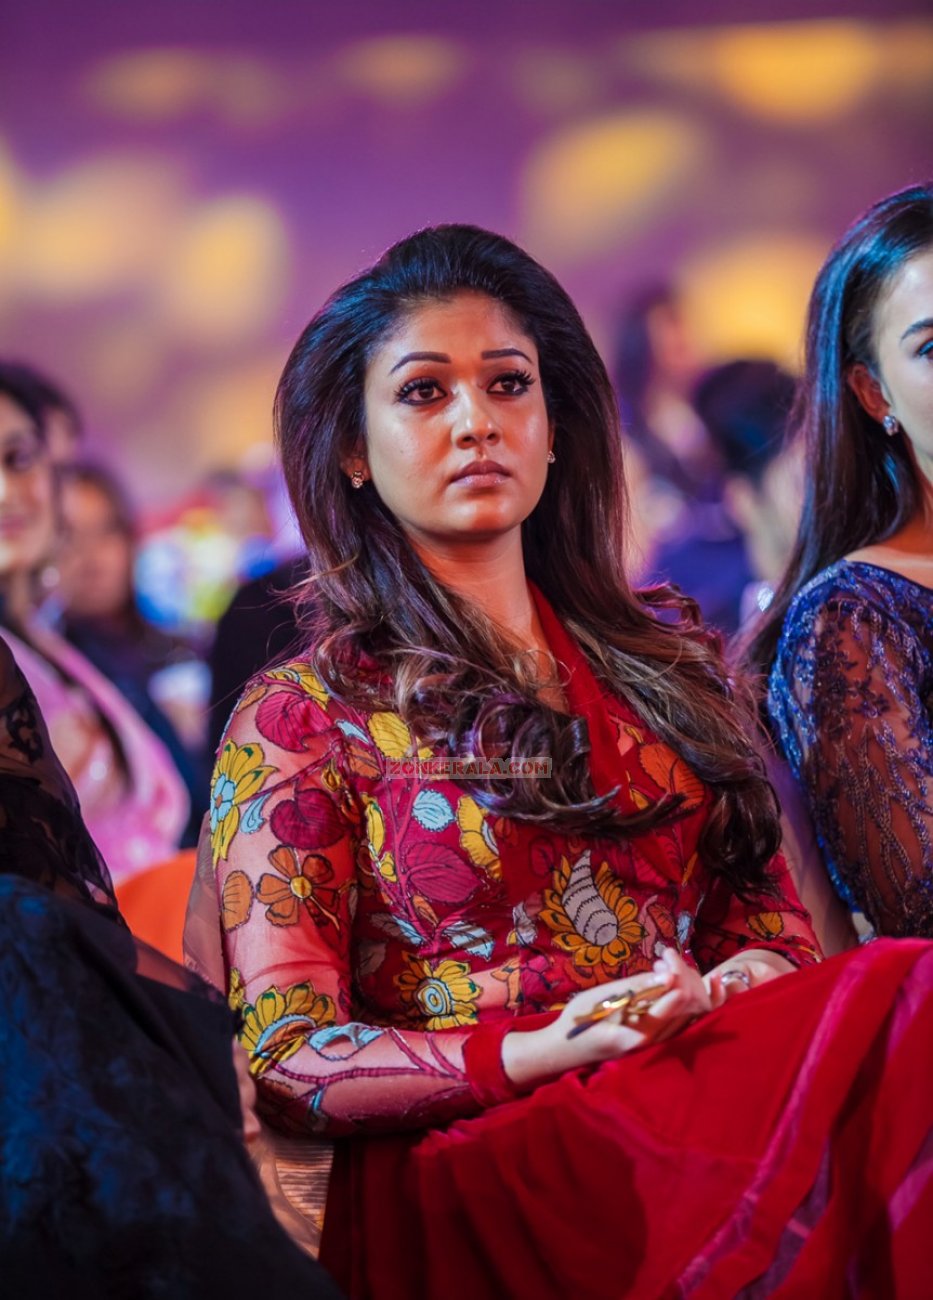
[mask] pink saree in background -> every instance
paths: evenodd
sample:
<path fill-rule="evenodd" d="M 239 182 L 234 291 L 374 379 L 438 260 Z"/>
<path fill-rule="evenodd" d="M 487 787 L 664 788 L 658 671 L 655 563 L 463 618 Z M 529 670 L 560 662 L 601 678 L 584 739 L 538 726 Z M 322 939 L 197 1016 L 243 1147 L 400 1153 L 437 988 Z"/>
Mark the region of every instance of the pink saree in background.
<path fill-rule="evenodd" d="M 29 631 L 41 654 L 5 629 L 4 637 L 35 694 L 57 751 L 66 752 L 69 729 L 87 724 L 89 718 L 105 720 L 113 735 L 101 726 L 96 748 L 80 772 L 68 771 L 79 798 L 83 819 L 118 888 L 138 872 L 174 856 L 188 817 L 189 803 L 187 792 L 166 748 L 117 690 L 79 652 L 51 630 L 37 626 Z M 114 797 L 112 778 L 114 767 L 120 760 L 113 738 L 118 742 L 126 772 L 125 787 Z"/>

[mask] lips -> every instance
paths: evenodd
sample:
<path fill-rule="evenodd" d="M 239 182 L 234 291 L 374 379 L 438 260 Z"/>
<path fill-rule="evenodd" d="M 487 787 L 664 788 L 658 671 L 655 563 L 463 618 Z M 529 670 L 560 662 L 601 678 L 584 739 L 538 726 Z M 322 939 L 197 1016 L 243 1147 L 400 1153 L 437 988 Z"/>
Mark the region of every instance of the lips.
<path fill-rule="evenodd" d="M 454 475 L 452 481 L 456 481 L 468 478 L 473 478 L 497 476 L 510 477 L 509 471 L 496 462 L 487 460 L 475 461 L 464 467 Z"/>

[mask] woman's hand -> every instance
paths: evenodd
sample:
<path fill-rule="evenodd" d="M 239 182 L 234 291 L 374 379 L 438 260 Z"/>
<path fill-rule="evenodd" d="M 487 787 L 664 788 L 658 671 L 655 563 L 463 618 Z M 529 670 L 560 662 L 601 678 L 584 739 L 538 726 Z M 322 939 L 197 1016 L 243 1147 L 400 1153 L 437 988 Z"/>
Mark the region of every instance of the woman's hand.
<path fill-rule="evenodd" d="M 660 1041 L 678 1032 L 693 1018 L 711 1009 L 711 997 L 702 977 L 672 949 L 665 949 L 653 972 L 603 984 L 578 994 L 567 1003 L 557 1020 L 539 1031 L 507 1033 L 502 1046 L 503 1070 L 517 1087 L 529 1087 L 569 1070 L 615 1058 L 649 1042 Z M 580 1030 L 581 1019 L 600 1011 L 602 1002 L 631 992 L 637 994 L 660 987 L 666 990 L 636 1019 L 625 1020 L 625 1008 L 595 1019 Z"/>
<path fill-rule="evenodd" d="M 708 991 L 712 1008 L 717 1008 L 732 997 L 744 993 L 752 988 L 794 971 L 795 967 L 779 954 L 764 949 L 745 949 L 740 955 L 721 964 L 708 972 L 703 981 Z"/>

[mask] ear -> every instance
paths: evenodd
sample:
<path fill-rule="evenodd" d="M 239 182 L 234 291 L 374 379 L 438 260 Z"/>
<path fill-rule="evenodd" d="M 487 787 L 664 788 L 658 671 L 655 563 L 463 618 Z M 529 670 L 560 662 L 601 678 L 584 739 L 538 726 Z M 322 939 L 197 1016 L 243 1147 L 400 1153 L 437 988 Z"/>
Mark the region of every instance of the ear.
<path fill-rule="evenodd" d="M 880 424 L 890 409 L 890 403 L 885 394 L 881 383 L 866 365 L 858 363 L 849 368 L 846 378 L 848 385 L 867 414 Z"/>

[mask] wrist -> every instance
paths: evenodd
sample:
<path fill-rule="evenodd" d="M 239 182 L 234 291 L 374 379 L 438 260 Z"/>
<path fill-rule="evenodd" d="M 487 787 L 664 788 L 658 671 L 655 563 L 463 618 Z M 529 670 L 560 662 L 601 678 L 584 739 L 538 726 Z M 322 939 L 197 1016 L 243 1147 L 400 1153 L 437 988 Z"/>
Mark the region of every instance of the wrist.
<path fill-rule="evenodd" d="M 467 1080 L 475 1098 L 484 1107 L 514 1099 L 540 1081 L 540 1072 L 534 1069 L 534 1042 L 559 1013 L 547 1012 L 478 1026 L 467 1039 L 464 1050 L 464 1058 Z"/>

